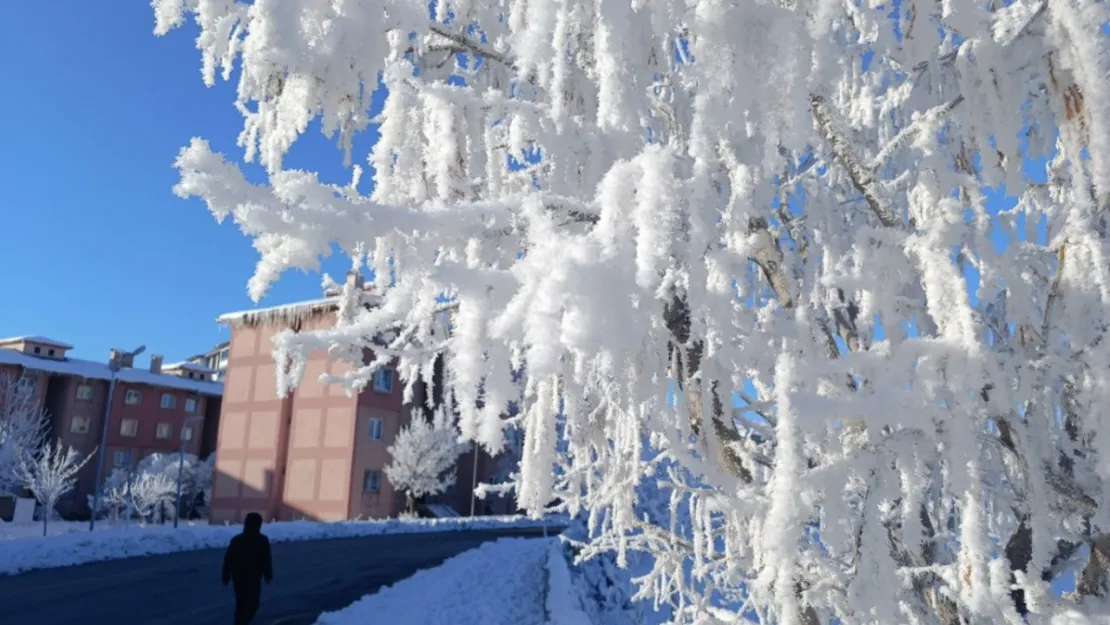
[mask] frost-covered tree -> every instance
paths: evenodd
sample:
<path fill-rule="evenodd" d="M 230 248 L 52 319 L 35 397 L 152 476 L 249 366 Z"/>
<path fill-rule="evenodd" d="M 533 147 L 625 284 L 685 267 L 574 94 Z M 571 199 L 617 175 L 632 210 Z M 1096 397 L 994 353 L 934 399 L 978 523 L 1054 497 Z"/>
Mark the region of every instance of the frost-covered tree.
<path fill-rule="evenodd" d="M 125 469 L 115 468 L 106 480 L 102 488 L 98 506 L 92 513 L 97 515 L 106 514 L 108 519 L 112 522 L 118 522 L 128 509 L 130 499 L 129 494 L 129 480 L 131 476 L 131 472 Z M 94 495 L 87 495 L 88 507 L 93 508 Z"/>
<path fill-rule="evenodd" d="M 134 515 L 144 522 L 156 522 L 164 520 L 165 516 L 173 514 L 176 495 L 176 478 L 161 472 L 149 471 L 136 471 L 131 475 L 126 497 Z"/>
<path fill-rule="evenodd" d="M 390 461 L 384 470 L 387 478 L 396 489 L 406 494 L 406 511 L 412 512 L 414 503 L 426 496 L 439 494 L 447 490 L 456 480 L 455 469 L 458 458 L 466 448 L 459 440 L 459 435 L 445 408 L 441 407 L 435 411 L 432 420 L 426 419 L 421 409 L 414 409 L 409 423 L 400 430 L 394 442 L 388 449 Z"/>
<path fill-rule="evenodd" d="M 22 485 L 32 492 L 42 509 L 43 535 L 47 536 L 48 522 L 59 499 L 75 487 L 78 473 L 94 454 L 84 457 L 72 447 L 64 447 L 59 439 L 52 444 L 46 444 L 39 452 L 25 454 L 21 459 L 18 472 Z"/>
<path fill-rule="evenodd" d="M 281 393 L 296 385 L 310 351 L 326 348 L 355 367 L 332 381 L 361 389 L 391 359 L 410 386 L 442 356 L 462 435 L 499 452 L 506 426 L 525 430 L 517 501 L 537 513 L 555 501 L 590 512 L 591 549 L 649 553 L 653 570 L 639 579 L 641 595 L 672 604 L 677 622 L 828 624 L 1094 623 L 1110 619 L 1110 408 L 1110 220 L 1110 52 L 1101 0 L 902 0 L 895 3 L 769 0 L 414 0 L 283 1 L 155 0 L 158 34 L 196 18 L 205 82 L 236 77 L 244 128 L 238 143 L 268 174 L 264 184 L 249 183 L 238 164 L 197 138 L 178 155 L 178 195 L 202 197 L 216 218 L 233 217 L 262 255 L 248 290 L 256 300 L 288 268 L 311 269 L 337 244 L 374 275 L 375 295 L 368 309 L 361 288 L 346 290 L 336 328 L 276 337 Z M 372 190 L 356 167 L 349 183 L 283 167 L 283 157 L 316 120 L 353 161 L 354 138 L 375 124 L 380 136 L 369 155 Z M 658 481 L 678 522 L 636 514 L 643 479 Z M 1055 592 L 1078 569 L 1074 596 Z M 370 109 L 378 90 L 386 95 L 381 111 Z"/>
<path fill-rule="evenodd" d="M 41 449 L 46 440 L 49 423 L 48 413 L 36 400 L 32 394 L 23 391 L 23 386 L 19 384 L 19 378 L 11 374 L 2 373 L 0 377 L 0 497 L 14 495 L 22 485 L 20 474 L 20 466 L 26 455 L 34 453 Z"/>
<path fill-rule="evenodd" d="M 201 462 L 195 454 L 184 453 L 184 465 L 182 465 L 182 455 L 178 453 L 169 454 L 156 452 L 144 458 L 136 465 L 135 474 L 153 473 L 161 475 L 168 479 L 176 486 L 179 469 L 182 473 L 182 494 L 183 514 L 190 514 L 193 504 L 201 494 L 206 492 L 211 486 L 214 467 L 214 455 Z"/>

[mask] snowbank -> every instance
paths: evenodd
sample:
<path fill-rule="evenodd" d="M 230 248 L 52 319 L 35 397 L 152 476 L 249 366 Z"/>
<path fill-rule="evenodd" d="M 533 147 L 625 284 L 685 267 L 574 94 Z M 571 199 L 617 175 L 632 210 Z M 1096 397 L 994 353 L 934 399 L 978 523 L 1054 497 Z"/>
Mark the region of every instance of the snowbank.
<path fill-rule="evenodd" d="M 239 526 L 214 526 L 198 524 L 174 529 L 170 526 L 116 526 L 96 532 L 74 532 L 50 536 L 27 536 L 0 540 L 0 575 L 10 575 L 37 569 L 75 565 L 89 562 L 200 549 L 224 547 L 233 535 L 240 531 Z M 369 536 L 385 534 L 422 533 L 469 530 L 552 527 L 565 525 L 566 519 L 536 520 L 517 516 L 436 519 L 359 521 L 328 523 L 303 521 L 269 523 L 263 529 L 273 542 L 280 542 Z M 41 533 L 41 525 L 33 526 Z"/>
<path fill-rule="evenodd" d="M 553 539 L 549 546 L 545 565 L 547 581 L 545 605 L 548 625 L 592 625 L 590 618 L 582 609 L 578 595 L 574 588 L 571 575 L 561 541 Z"/>
<path fill-rule="evenodd" d="M 544 625 L 544 580 L 548 546 L 555 540 L 508 538 L 486 544 L 451 558 L 438 567 L 421 571 L 409 578 L 366 597 L 339 611 L 321 614 L 315 625 L 363 625 L 370 623 L 437 625 Z"/>

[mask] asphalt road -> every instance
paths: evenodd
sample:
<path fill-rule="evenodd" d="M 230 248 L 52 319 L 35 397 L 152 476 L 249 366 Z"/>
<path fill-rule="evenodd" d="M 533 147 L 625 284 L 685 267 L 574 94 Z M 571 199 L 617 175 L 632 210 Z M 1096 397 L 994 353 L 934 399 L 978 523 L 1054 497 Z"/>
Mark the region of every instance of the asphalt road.
<path fill-rule="evenodd" d="M 15 625 L 229 625 L 233 618 L 233 591 L 219 584 L 223 550 L 210 549 L 94 563 L 71 567 L 39 570 L 0 579 L 0 624 Z M 255 625 L 306 625 L 314 622 L 319 613 L 339 609 L 366 595 L 490 540 L 508 536 L 541 536 L 543 530 L 513 530 L 509 531 L 464 531 L 281 543 L 273 544 L 275 580 L 263 589 L 262 607 Z"/>

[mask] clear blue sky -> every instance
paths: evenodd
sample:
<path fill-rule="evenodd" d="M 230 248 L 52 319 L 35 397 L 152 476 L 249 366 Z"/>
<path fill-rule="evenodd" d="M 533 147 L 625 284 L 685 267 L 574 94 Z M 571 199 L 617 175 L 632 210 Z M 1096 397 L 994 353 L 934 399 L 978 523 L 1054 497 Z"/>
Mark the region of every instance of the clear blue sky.
<path fill-rule="evenodd" d="M 253 307 L 244 288 L 258 258 L 249 241 L 230 221 L 220 227 L 198 200 L 184 201 L 171 194 L 177 176 L 172 164 L 179 149 L 195 135 L 209 139 L 215 149 L 238 158 L 241 153 L 234 143 L 242 123 L 234 106 L 234 84 L 222 83 L 209 90 L 201 82 L 199 53 L 194 46 L 195 29 L 178 30 L 163 38 L 153 36 L 153 14 L 146 1 L 104 3 L 69 0 L 43 7 L 33 2 L 6 3 L 0 23 L 0 58 L 6 58 L 0 116 L 0 336 L 42 334 L 75 345 L 74 357 L 102 359 L 112 346 L 129 349 L 141 344 L 173 361 L 205 350 L 229 336 L 214 320 L 220 313 Z M 316 130 L 295 147 L 287 165 L 317 169 L 337 183 L 350 180 L 342 167 L 342 152 Z M 262 302 L 263 306 L 320 296 L 319 275 L 289 273 Z M 324 264 L 325 271 L 342 274 L 350 262 L 341 255 Z M 362 162 L 374 137 L 362 137 L 355 159 Z"/>

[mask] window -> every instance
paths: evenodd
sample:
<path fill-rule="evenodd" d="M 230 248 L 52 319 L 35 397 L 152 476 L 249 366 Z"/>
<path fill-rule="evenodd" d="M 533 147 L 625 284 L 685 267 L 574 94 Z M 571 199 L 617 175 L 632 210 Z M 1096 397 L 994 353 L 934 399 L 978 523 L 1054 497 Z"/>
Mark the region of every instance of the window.
<path fill-rule="evenodd" d="M 77 400 L 87 402 L 92 400 L 93 394 L 93 389 L 91 385 L 85 384 L 79 384 L 77 388 Z"/>
<path fill-rule="evenodd" d="M 163 409 L 172 409 L 176 408 L 176 396 L 168 393 L 163 393 L 161 396 L 160 407 Z"/>
<path fill-rule="evenodd" d="M 185 411 L 188 413 L 195 413 L 197 410 L 197 400 L 194 398 L 186 398 L 185 403 Z"/>
<path fill-rule="evenodd" d="M 88 433 L 90 426 L 90 421 L 89 417 L 79 416 L 73 416 L 71 420 L 70 431 L 71 433 L 80 434 L 84 434 Z"/>
<path fill-rule="evenodd" d="M 156 427 L 156 438 L 164 440 L 171 438 L 172 434 L 172 424 L 163 422 L 164 423 L 158 423 Z"/>
<path fill-rule="evenodd" d="M 183 426 L 181 432 L 181 440 L 185 441 L 189 441 L 193 440 L 193 428 L 190 426 Z"/>
<path fill-rule="evenodd" d="M 36 381 L 34 377 L 22 376 L 17 383 L 16 393 L 22 395 L 28 395 L 34 393 L 36 386 Z"/>
<path fill-rule="evenodd" d="M 49 349 L 48 351 L 48 355 L 53 357 L 54 355 L 55 357 L 55 349 Z"/>
<path fill-rule="evenodd" d="M 128 437 L 133 437 L 137 435 L 139 423 L 137 419 L 123 419 L 121 423 L 120 435 Z"/>
<path fill-rule="evenodd" d="M 391 393 L 393 384 L 393 372 L 389 369 L 380 369 L 375 372 L 374 376 L 373 387 L 376 392 Z"/>
<path fill-rule="evenodd" d="M 41 347 L 37 346 L 36 345 L 33 349 L 34 352 L 37 356 L 37 354 L 41 354 Z"/>
<path fill-rule="evenodd" d="M 131 389 L 126 391 L 125 400 L 125 405 L 140 405 L 142 398 L 142 393 L 138 390 Z"/>
<path fill-rule="evenodd" d="M 131 455 L 129 450 L 122 451 L 116 451 L 113 455 L 113 468 L 126 468 L 130 466 L 130 457 Z"/>
<path fill-rule="evenodd" d="M 372 469 L 370 470 L 366 470 L 364 474 L 364 481 L 363 485 L 364 493 L 380 493 L 381 471 Z"/>
<path fill-rule="evenodd" d="M 369 437 L 373 440 L 382 440 L 383 430 L 383 421 L 379 418 L 371 418 L 369 421 Z"/>

